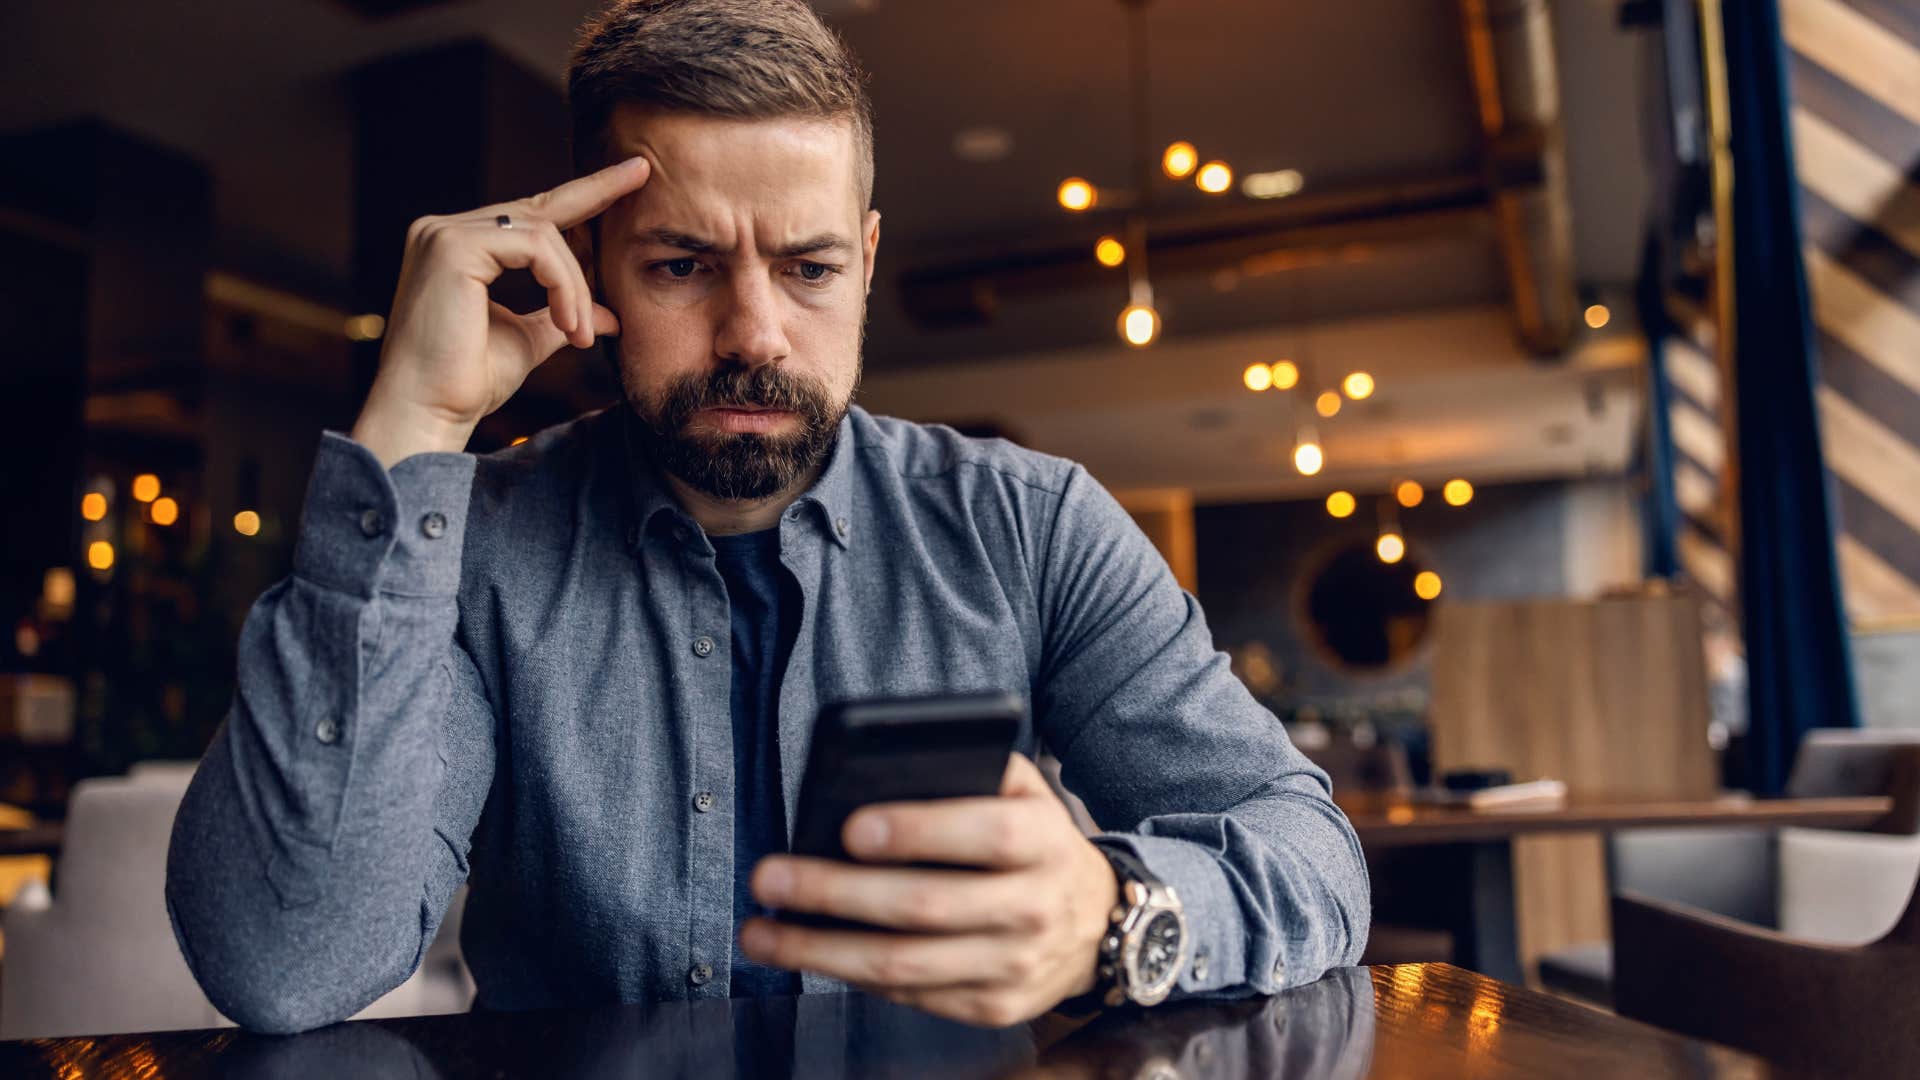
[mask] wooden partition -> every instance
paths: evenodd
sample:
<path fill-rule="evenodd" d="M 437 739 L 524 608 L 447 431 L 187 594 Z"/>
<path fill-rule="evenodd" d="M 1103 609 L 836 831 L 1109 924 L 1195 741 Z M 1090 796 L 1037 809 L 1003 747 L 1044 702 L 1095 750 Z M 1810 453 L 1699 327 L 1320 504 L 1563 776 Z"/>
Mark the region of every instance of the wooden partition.
<path fill-rule="evenodd" d="M 1565 781 L 1572 795 L 1696 798 L 1711 795 L 1718 787 L 1718 767 L 1707 741 L 1708 709 L 1698 604 L 1690 595 L 1646 595 L 1592 601 L 1540 600 L 1437 605 L 1434 615 L 1432 746 L 1436 770 L 1497 765 L 1511 770 L 1517 780 L 1550 777 Z M 1516 842 L 1515 867 L 1521 960 L 1528 972 L 1541 953 L 1607 937 L 1607 892 L 1601 843 L 1597 836 L 1524 838 Z"/>

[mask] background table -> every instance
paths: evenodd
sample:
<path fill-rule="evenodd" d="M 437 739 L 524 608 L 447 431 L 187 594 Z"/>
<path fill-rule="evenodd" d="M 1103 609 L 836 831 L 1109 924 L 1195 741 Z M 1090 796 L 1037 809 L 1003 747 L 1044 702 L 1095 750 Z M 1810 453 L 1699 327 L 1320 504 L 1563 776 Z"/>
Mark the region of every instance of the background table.
<path fill-rule="evenodd" d="M 1512 843 L 1516 837 L 1546 833 L 1597 832 L 1653 827 L 1798 826 L 1844 829 L 1867 828 L 1893 810 L 1891 798 L 1755 799 L 1738 795 L 1698 800 L 1577 799 L 1544 807 L 1477 810 L 1412 803 L 1401 797 L 1357 793 L 1338 797 L 1365 850 L 1420 849 L 1394 855 L 1392 881 L 1375 880 L 1376 918 L 1444 929 L 1453 936 L 1455 963 L 1512 983 L 1525 981 L 1518 946 Z"/>
<path fill-rule="evenodd" d="M 1778 1075 L 1766 1063 L 1727 1049 L 1682 1038 L 1444 964 L 1343 969 L 1314 984 L 1270 998 L 1218 1003 L 1174 1003 L 1150 1010 L 1118 1010 L 1082 1022 L 1053 1016 L 997 1031 L 964 1027 L 858 994 L 416 1018 L 346 1023 L 298 1036 L 272 1037 L 222 1030 L 0 1043 L 0 1075 L 11 1077 L 266 1077 L 271 1076 L 468 1077 L 1007 1077 L 1031 1080 L 1296 1076 L 1337 1078 L 1678 1077 Z"/>

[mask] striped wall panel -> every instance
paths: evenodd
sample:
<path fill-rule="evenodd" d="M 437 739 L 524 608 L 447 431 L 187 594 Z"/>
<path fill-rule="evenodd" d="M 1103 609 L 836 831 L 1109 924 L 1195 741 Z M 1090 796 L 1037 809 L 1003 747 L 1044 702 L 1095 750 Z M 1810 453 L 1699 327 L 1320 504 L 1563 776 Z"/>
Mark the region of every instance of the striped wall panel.
<path fill-rule="evenodd" d="M 1781 0 L 1782 27 L 1789 53 L 1793 137 L 1801 196 L 1805 263 L 1819 338 L 1819 415 L 1839 512 L 1837 550 L 1849 618 L 1858 626 L 1920 619 L 1920 0 Z"/>

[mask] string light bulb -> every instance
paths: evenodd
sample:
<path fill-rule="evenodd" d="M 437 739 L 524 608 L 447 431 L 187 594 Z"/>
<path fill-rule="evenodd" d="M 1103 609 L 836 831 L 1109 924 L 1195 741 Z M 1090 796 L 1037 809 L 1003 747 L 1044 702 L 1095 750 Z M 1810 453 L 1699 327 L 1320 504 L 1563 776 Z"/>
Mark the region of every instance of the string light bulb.
<path fill-rule="evenodd" d="M 1390 565 L 1398 563 L 1405 555 L 1405 540 L 1396 532 L 1387 531 L 1380 534 L 1376 542 L 1376 554 L 1382 562 Z"/>
<path fill-rule="evenodd" d="M 155 525 L 170 526 L 177 522 L 179 515 L 179 506 L 176 500 L 170 497 L 162 497 L 155 500 L 150 506 L 149 510 L 151 519 Z"/>
<path fill-rule="evenodd" d="M 87 549 L 88 565 L 94 570 L 103 571 L 111 569 L 115 560 L 115 552 L 112 544 L 103 540 L 92 542 Z"/>
<path fill-rule="evenodd" d="M 234 517 L 233 524 L 235 531 L 241 535 L 250 537 L 258 534 L 261 527 L 261 517 L 256 511 L 248 509 L 237 512 Z"/>
<path fill-rule="evenodd" d="M 1357 499 L 1349 492 L 1341 490 L 1331 493 L 1327 498 L 1325 504 L 1328 514 L 1337 519 L 1343 519 L 1350 516 L 1355 512 L 1357 505 Z"/>
<path fill-rule="evenodd" d="M 1313 476 L 1320 472 L 1324 464 L 1324 455 L 1319 443 L 1311 441 L 1303 441 L 1297 445 L 1294 454 L 1294 463 L 1298 472 L 1306 476 Z"/>
<path fill-rule="evenodd" d="M 153 473 L 143 473 L 135 477 L 131 485 L 131 493 L 136 500 L 145 503 L 151 502 L 159 496 L 161 489 L 160 479 Z"/>
<path fill-rule="evenodd" d="M 1418 507 L 1424 499 L 1425 492 L 1423 486 L 1416 481 L 1406 479 L 1395 486 L 1395 497 L 1401 506 L 1408 508 Z"/>
<path fill-rule="evenodd" d="M 85 521 L 96 522 L 103 520 L 108 510 L 108 502 L 104 494 L 97 492 L 87 492 L 82 499 L 80 509 L 81 515 Z"/>
<path fill-rule="evenodd" d="M 1062 182 L 1057 191 L 1057 198 L 1060 205 L 1067 210 L 1077 212 L 1086 210 L 1095 205 L 1098 197 L 1094 188 L 1088 181 L 1078 177 L 1072 177 Z"/>
<path fill-rule="evenodd" d="M 1316 399 L 1315 407 L 1318 414 L 1324 418 L 1331 418 L 1338 414 L 1342 406 L 1341 396 L 1336 392 L 1329 390 L 1320 394 Z"/>
<path fill-rule="evenodd" d="M 1195 176 L 1196 186 L 1203 192 L 1216 195 L 1225 193 L 1232 187 L 1233 177 L 1232 170 L 1225 162 L 1216 160 L 1207 163 L 1199 168 Z"/>
<path fill-rule="evenodd" d="M 1156 339 L 1160 330 L 1161 320 L 1156 310 L 1150 304 L 1134 303 L 1124 308 L 1118 319 L 1118 326 L 1121 337 L 1129 344 L 1136 347 L 1145 347 Z"/>
<path fill-rule="evenodd" d="M 1373 393 L 1375 386 L 1373 377 L 1365 371 L 1355 371 L 1346 376 L 1343 382 L 1343 389 L 1347 397 L 1356 401 L 1365 399 Z"/>
<path fill-rule="evenodd" d="M 1278 390 L 1288 390 L 1294 387 L 1298 383 L 1300 376 L 1299 368 L 1293 361 L 1284 359 L 1271 364 L 1272 384 Z"/>
<path fill-rule="evenodd" d="M 1584 318 L 1587 325 L 1593 329 L 1600 329 L 1606 326 L 1610 320 L 1610 311 L 1608 307 L 1602 304 L 1594 304 L 1585 309 Z"/>
<path fill-rule="evenodd" d="M 1243 381 L 1249 390 L 1261 392 L 1271 388 L 1274 384 L 1273 372 L 1270 366 L 1262 363 L 1255 363 L 1248 366 L 1243 373 Z"/>
<path fill-rule="evenodd" d="M 1184 141 L 1175 141 L 1164 150 L 1162 164 L 1163 170 L 1169 178 L 1179 180 L 1193 173 L 1198 162 L 1196 149 L 1191 143 Z"/>
<path fill-rule="evenodd" d="M 1121 266 L 1126 258 L 1126 247 L 1114 236 L 1102 236 L 1097 242 L 1095 248 L 1095 259 L 1104 267 L 1113 268 Z"/>
<path fill-rule="evenodd" d="M 1444 501 L 1451 506 L 1458 507 L 1467 505 L 1473 497 L 1474 491 L 1472 484 L 1463 479 L 1456 478 L 1446 482 L 1442 492 Z"/>
<path fill-rule="evenodd" d="M 1443 584 L 1439 575 L 1433 571 L 1427 570 L 1417 574 L 1414 580 L 1414 592 L 1422 600 L 1431 601 L 1438 597 L 1442 590 Z"/>

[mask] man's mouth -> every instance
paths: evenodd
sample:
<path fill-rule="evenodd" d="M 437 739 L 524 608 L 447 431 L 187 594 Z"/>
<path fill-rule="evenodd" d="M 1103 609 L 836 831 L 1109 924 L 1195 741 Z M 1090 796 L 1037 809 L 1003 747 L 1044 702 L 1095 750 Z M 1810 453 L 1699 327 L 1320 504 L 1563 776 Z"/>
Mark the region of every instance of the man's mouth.
<path fill-rule="evenodd" d="M 723 432 L 734 433 L 767 433 L 777 430 L 790 418 L 796 416 L 792 411 L 745 404 L 730 404 L 702 409 L 696 415 Z"/>

